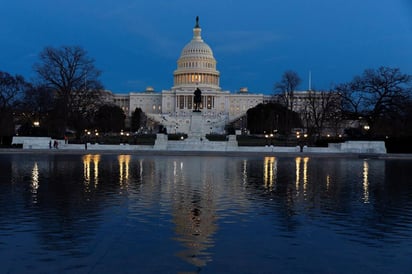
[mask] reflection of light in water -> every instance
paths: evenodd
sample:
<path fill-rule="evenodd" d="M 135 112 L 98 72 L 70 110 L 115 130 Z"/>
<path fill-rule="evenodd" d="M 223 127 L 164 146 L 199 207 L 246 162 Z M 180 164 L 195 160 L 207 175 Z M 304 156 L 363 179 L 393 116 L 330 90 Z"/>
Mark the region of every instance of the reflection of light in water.
<path fill-rule="evenodd" d="M 140 170 L 139 174 L 139 178 L 142 179 L 143 175 L 143 160 L 140 160 L 139 163 L 139 172 Z"/>
<path fill-rule="evenodd" d="M 214 241 L 213 236 L 217 229 L 215 207 L 213 203 L 213 198 L 209 199 L 208 198 L 195 195 L 192 199 L 184 199 L 177 201 L 175 211 L 174 218 L 176 236 L 176 240 L 180 242 L 184 248 L 183 250 L 179 251 L 176 255 L 185 261 L 199 268 L 206 266 L 208 262 L 212 261 L 211 253 L 206 250 L 214 246 Z M 211 194 L 211 198 L 215 195 Z"/>
<path fill-rule="evenodd" d="M 275 178 L 277 170 L 277 161 L 275 157 L 265 157 L 264 160 L 264 184 L 265 188 L 269 188 L 268 187 L 272 189 L 275 182 L 276 178 Z"/>
<path fill-rule="evenodd" d="M 296 172 L 296 189 L 298 195 L 299 192 L 300 176 L 300 169 L 301 157 L 297 157 L 295 160 Z"/>
<path fill-rule="evenodd" d="M 212 253 L 208 250 L 213 247 L 215 243 L 214 236 L 217 230 L 217 226 L 216 222 L 218 213 L 217 213 L 215 201 L 222 195 L 220 186 L 216 188 L 215 180 L 220 183 L 222 172 L 226 170 L 214 160 L 208 160 L 204 161 L 199 159 L 198 161 L 177 160 L 173 160 L 168 171 L 171 182 L 175 182 L 172 187 L 164 190 L 171 194 L 173 211 L 172 216 L 172 221 L 175 225 L 175 240 L 181 244 L 181 246 L 175 255 L 193 266 L 197 267 L 199 271 L 212 260 Z"/>
<path fill-rule="evenodd" d="M 100 159 L 100 155 L 94 155 L 93 159 L 94 169 L 94 176 L 95 188 L 98 184 L 99 176 L 98 177 L 99 170 L 98 168 Z"/>
<path fill-rule="evenodd" d="M 177 163 L 175 160 L 173 163 L 173 176 L 176 176 L 177 174 Z"/>
<path fill-rule="evenodd" d="M 369 203 L 369 182 L 368 178 L 369 172 L 369 165 L 367 161 L 365 160 L 363 163 L 363 182 L 364 198 L 364 203 Z"/>
<path fill-rule="evenodd" d="M 303 165 L 303 178 L 304 194 L 306 195 L 307 186 L 308 182 L 308 163 L 309 159 L 310 158 L 306 157 L 302 160 L 304 160 Z"/>
<path fill-rule="evenodd" d="M 326 189 L 329 190 L 331 181 L 330 175 L 327 175 L 326 178 Z"/>
<path fill-rule="evenodd" d="M 37 191 L 39 187 L 39 171 L 37 162 L 35 162 L 32 171 L 32 175 L 31 190 L 33 199 L 33 203 L 37 203 Z"/>
<path fill-rule="evenodd" d="M 298 195 L 299 193 L 300 184 L 301 178 L 301 174 L 302 170 L 301 169 L 302 159 L 301 157 L 297 157 L 295 160 L 296 170 L 296 190 Z M 304 157 L 303 160 L 303 186 L 304 194 L 306 195 L 307 186 L 308 182 L 308 167 L 309 157 Z"/>
<path fill-rule="evenodd" d="M 173 183 L 177 184 L 180 180 L 181 181 L 184 171 L 184 164 L 183 162 L 173 161 L 173 176 L 174 180 Z"/>
<path fill-rule="evenodd" d="M 86 185 L 88 185 L 90 182 L 90 159 L 91 155 L 86 155 L 84 156 L 83 157 L 84 174 L 84 180 Z"/>
<path fill-rule="evenodd" d="M 84 173 L 84 183 L 86 187 L 86 191 L 89 191 L 89 186 L 91 178 L 91 164 L 93 161 L 93 168 L 94 186 L 96 187 L 98 183 L 99 177 L 99 167 L 98 169 L 100 159 L 100 155 L 94 155 L 88 154 L 83 156 L 82 161 L 83 159 Z"/>
<path fill-rule="evenodd" d="M 129 179 L 129 165 L 131 156 L 129 155 L 120 155 L 118 156 L 119 168 L 119 182 L 122 186 L 123 182 L 126 182 L 126 184 Z"/>
<path fill-rule="evenodd" d="M 248 172 L 247 167 L 247 160 L 244 160 L 243 163 L 243 169 L 242 174 L 243 184 L 245 184 L 246 186 L 247 182 L 248 175 L 247 172 Z"/>

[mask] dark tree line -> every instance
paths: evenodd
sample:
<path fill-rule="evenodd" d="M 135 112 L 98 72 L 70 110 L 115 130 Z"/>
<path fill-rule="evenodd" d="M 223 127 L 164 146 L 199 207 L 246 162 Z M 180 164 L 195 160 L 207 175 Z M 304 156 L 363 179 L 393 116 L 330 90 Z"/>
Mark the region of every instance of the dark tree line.
<path fill-rule="evenodd" d="M 339 93 L 342 100 L 342 109 L 344 114 L 350 117 L 357 117 L 363 119 L 367 123 L 370 134 L 376 136 L 406 134 L 411 134 L 411 123 L 410 116 L 412 93 L 412 76 L 401 72 L 398 68 L 381 67 L 377 69 L 368 69 L 364 71 L 362 75 L 354 77 L 352 81 L 337 86 L 335 91 Z"/>
<path fill-rule="evenodd" d="M 125 115 L 122 109 L 102 100 L 103 87 L 99 80 L 100 72 L 94 65 L 94 60 L 90 58 L 85 50 L 77 46 L 66 46 L 58 48 L 47 47 L 40 53 L 38 62 L 33 67 L 38 76 L 34 83 L 27 82 L 22 76 L 0 71 L 0 145 L 4 136 L 14 136 L 18 125 L 20 135 L 44 135 L 61 138 L 69 131 L 81 134 L 85 128 L 95 128 L 104 131 L 118 131 L 125 126 Z M 329 91 L 309 91 L 303 110 L 296 110 L 295 92 L 301 82 L 299 75 L 292 71 L 286 71 L 275 85 L 277 94 L 275 103 L 260 105 L 247 111 L 248 130 L 252 133 L 272 132 L 275 130 L 286 135 L 290 134 L 292 128 L 303 127 L 311 134 L 320 135 L 325 126 L 340 128 L 345 120 L 360 120 L 367 125 L 370 136 L 412 136 L 412 76 L 401 72 L 398 68 L 381 67 L 377 69 L 367 69 L 360 75 L 354 77 L 352 81 L 340 84 Z M 130 126 L 132 131 L 138 131 L 146 118 L 141 109 L 136 109 L 132 114 Z"/>
<path fill-rule="evenodd" d="M 124 123 L 126 116 L 121 108 L 117 106 L 113 105 L 102 105 L 97 111 L 95 115 L 94 121 L 97 128 L 102 132 L 119 132 L 125 128 L 125 124 Z"/>
<path fill-rule="evenodd" d="M 272 133 L 276 132 L 281 134 L 286 135 L 290 134 L 292 128 L 301 128 L 302 124 L 298 114 L 295 112 L 291 111 L 284 106 L 280 104 L 276 103 L 270 103 L 266 104 L 260 104 L 257 106 L 248 110 L 247 113 L 247 127 L 251 134 L 257 134 Z"/>
<path fill-rule="evenodd" d="M 103 102 L 101 94 L 104 88 L 99 80 L 100 72 L 94 65 L 94 60 L 88 56 L 87 52 L 78 46 L 66 46 L 58 48 L 47 47 L 40 53 L 38 62 L 33 67 L 38 76 L 33 83 L 29 83 L 21 76 L 17 75 L 13 76 L 6 72 L 0 72 L 0 131 L 1 143 L 4 136 L 9 138 L 16 133 L 20 135 L 41 136 L 50 136 L 54 138 L 62 138 L 67 132 L 74 132 L 79 136 L 87 128 L 94 128 L 106 131 L 124 129 L 125 115 L 122 109 L 109 102 Z M 109 119 L 103 115 L 110 116 Z"/>
<path fill-rule="evenodd" d="M 357 121 L 358 128 L 349 128 L 348 132 L 360 132 L 362 126 L 368 131 L 361 133 L 374 138 L 385 136 L 412 136 L 412 130 L 412 76 L 401 72 L 399 68 L 380 67 L 376 69 L 367 69 L 360 75 L 354 77 L 352 81 L 336 85 L 333 89 L 326 91 L 307 91 L 304 99 L 298 99 L 296 89 L 300 83 L 300 77 L 294 71 L 286 71 L 279 82 L 275 84 L 275 90 L 274 101 L 279 102 L 290 110 L 299 112 L 304 127 L 309 134 L 319 136 L 327 127 L 329 131 L 337 131 L 343 127 L 348 126 L 349 121 Z M 295 109 L 298 104 L 300 109 Z"/>
<path fill-rule="evenodd" d="M 15 130 L 13 121 L 14 117 L 14 113 L 17 108 L 20 107 L 22 99 L 26 90 L 30 89 L 30 85 L 26 82 L 22 76 L 18 75 L 13 76 L 6 72 L 0 71 L 0 145 L 3 144 L 3 138 L 6 136 L 12 136 Z"/>
<path fill-rule="evenodd" d="M 143 121 L 145 118 L 145 116 L 143 112 L 140 108 L 136 108 L 134 112 L 132 113 L 131 118 L 131 128 L 130 126 L 131 131 L 136 132 L 138 131 L 143 123 Z"/>
<path fill-rule="evenodd" d="M 54 92 L 54 104 L 53 115 L 55 124 L 53 126 L 57 130 L 56 135 L 63 136 L 68 128 L 72 128 L 77 132 L 88 126 L 93 113 L 101 104 L 99 95 L 103 88 L 99 80 L 100 72 L 94 65 L 94 60 L 88 56 L 85 50 L 77 46 L 68 47 L 68 45 L 60 48 L 47 47 L 40 53 L 39 62 L 34 65 L 34 69 L 37 73 L 42 86 L 46 87 Z"/>
<path fill-rule="evenodd" d="M 280 102 L 288 108 L 289 110 L 294 111 L 294 102 L 295 98 L 294 93 L 301 82 L 301 79 L 297 73 L 291 70 L 287 70 L 282 76 L 280 82 L 276 83 L 274 88 L 277 93 L 279 94 Z"/>

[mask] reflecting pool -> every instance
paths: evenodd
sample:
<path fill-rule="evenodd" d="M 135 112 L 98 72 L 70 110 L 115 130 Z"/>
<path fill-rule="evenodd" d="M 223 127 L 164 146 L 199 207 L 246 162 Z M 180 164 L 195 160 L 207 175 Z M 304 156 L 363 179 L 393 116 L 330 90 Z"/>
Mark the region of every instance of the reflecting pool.
<path fill-rule="evenodd" d="M 412 161 L 350 158 L 301 157 L 234 157 L 192 156 L 154 156 L 93 154 L 87 155 L 29 154 L 0 154 L 0 273 L 412 273 Z"/>

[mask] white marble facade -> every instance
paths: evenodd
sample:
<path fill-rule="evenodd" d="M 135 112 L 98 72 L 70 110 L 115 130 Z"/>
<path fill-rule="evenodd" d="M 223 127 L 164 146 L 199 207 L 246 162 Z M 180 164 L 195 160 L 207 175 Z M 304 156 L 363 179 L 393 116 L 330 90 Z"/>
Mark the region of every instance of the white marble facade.
<path fill-rule="evenodd" d="M 174 86 L 169 90 L 155 91 L 150 87 L 141 92 L 131 92 L 127 95 L 123 94 L 113 94 L 114 102 L 121 107 L 129 117 L 136 108 L 140 108 L 147 116 L 165 126 L 168 132 L 190 133 L 192 119 L 192 115 L 201 115 L 201 126 L 203 134 L 211 132 L 218 133 L 223 133 L 226 124 L 243 116 L 249 108 L 253 107 L 264 101 L 264 94 L 253 94 L 248 92 L 247 88 L 242 88 L 236 92 L 225 91 L 220 88 L 220 73 L 217 69 L 215 60 L 212 49 L 202 39 L 198 18 L 196 18 L 196 24 L 193 30 L 193 37 L 191 41 L 185 45 L 177 62 L 177 69 L 173 72 Z M 198 87 L 202 92 L 202 101 L 200 105 L 201 113 L 194 113 L 194 92 Z"/>

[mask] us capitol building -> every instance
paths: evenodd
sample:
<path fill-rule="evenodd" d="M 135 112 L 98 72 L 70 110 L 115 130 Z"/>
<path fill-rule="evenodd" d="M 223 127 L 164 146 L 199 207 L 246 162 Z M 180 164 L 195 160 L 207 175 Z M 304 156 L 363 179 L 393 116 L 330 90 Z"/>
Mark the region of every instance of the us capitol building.
<path fill-rule="evenodd" d="M 210 47 L 201 37 L 201 30 L 197 16 L 192 41 L 185 45 L 177 62 L 177 68 L 173 74 L 173 87 L 169 90 L 163 90 L 157 93 L 150 87 L 141 92 L 131 92 L 127 94 L 108 94 L 111 101 L 120 107 L 125 111 L 126 116 L 130 117 L 135 108 L 140 108 L 149 119 L 164 126 L 168 133 L 181 133 L 201 135 L 209 133 L 223 133 L 226 125 L 238 119 L 246 114 L 247 110 L 263 102 L 265 97 L 263 94 L 250 94 L 247 88 L 241 88 L 236 94 L 223 90 L 220 86 L 220 73 L 217 69 L 216 60 Z M 201 90 L 201 100 L 198 106 L 200 112 L 195 112 L 195 99 L 194 92 L 197 88 Z"/>

